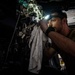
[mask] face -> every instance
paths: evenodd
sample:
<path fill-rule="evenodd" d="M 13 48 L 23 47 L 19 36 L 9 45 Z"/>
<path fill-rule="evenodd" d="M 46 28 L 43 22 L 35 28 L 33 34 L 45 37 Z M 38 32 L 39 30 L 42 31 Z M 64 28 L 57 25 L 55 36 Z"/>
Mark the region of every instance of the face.
<path fill-rule="evenodd" d="M 59 17 L 54 17 L 50 19 L 49 22 L 49 26 L 53 26 L 51 27 L 55 28 L 55 31 L 60 32 L 61 32 L 62 28 L 63 28 L 62 21 Z"/>

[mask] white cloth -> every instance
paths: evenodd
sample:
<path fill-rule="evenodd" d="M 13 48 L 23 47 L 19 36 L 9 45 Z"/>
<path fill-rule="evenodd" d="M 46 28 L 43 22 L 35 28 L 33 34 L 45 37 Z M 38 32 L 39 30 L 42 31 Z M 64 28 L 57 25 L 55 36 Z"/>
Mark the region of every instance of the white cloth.
<path fill-rule="evenodd" d="M 31 37 L 29 43 L 29 47 L 31 48 L 30 57 L 29 65 L 28 70 L 31 72 L 38 74 L 41 68 L 42 59 L 43 55 L 43 42 L 47 40 L 47 38 L 44 34 L 40 28 L 41 27 L 35 26 L 34 27 L 34 28 L 31 34 Z"/>

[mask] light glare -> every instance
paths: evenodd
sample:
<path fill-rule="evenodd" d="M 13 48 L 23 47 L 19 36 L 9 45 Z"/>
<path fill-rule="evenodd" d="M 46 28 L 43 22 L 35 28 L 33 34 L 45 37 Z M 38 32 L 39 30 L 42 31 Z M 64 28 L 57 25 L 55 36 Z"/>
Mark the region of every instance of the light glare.
<path fill-rule="evenodd" d="M 48 18 L 49 20 L 50 15 L 47 15 L 43 18 L 47 20 Z"/>

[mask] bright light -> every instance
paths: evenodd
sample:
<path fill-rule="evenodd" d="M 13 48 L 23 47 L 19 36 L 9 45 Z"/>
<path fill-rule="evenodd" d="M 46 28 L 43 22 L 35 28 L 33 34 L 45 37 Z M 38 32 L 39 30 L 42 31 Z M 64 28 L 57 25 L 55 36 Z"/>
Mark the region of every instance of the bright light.
<path fill-rule="evenodd" d="M 50 15 L 46 15 L 44 18 L 45 20 L 49 19 Z"/>

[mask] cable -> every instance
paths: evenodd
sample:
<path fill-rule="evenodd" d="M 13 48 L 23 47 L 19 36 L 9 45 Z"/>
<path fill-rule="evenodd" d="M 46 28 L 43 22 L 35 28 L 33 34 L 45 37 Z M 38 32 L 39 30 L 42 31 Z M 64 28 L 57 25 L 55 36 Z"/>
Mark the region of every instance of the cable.
<path fill-rule="evenodd" d="M 18 24 L 20 17 L 20 12 L 15 26 L 15 27 L 11 40 L 9 44 L 7 53 L 6 54 L 5 62 L 6 62 L 8 55 L 10 48 L 11 45 L 14 37 L 15 31 L 16 33 L 16 28 Z"/>

